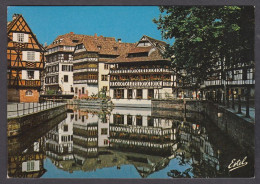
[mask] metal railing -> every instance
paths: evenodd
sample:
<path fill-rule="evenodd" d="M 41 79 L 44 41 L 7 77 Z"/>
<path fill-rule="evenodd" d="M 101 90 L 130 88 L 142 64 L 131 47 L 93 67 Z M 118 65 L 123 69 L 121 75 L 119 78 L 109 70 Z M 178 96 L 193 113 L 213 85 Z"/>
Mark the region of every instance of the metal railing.
<path fill-rule="evenodd" d="M 8 104 L 7 107 L 7 117 L 17 117 L 29 114 L 38 112 L 49 109 L 60 106 L 66 104 L 61 102 L 60 102 L 44 101 L 46 102 L 39 103 L 35 102 L 27 103 L 22 103 Z"/>

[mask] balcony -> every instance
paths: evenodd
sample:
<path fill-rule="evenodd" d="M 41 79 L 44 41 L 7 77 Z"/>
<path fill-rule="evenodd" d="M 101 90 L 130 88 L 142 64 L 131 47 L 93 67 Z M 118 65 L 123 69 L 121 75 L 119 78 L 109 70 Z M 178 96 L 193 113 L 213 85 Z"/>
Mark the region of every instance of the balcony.
<path fill-rule="evenodd" d="M 111 81 L 110 84 L 111 87 L 149 87 L 147 88 L 151 87 L 155 88 L 168 87 L 172 87 L 173 85 L 173 81 L 165 81 L 159 80 L 161 81 Z"/>
<path fill-rule="evenodd" d="M 77 59 L 77 61 L 74 57 L 75 60 L 73 61 L 74 65 L 76 63 L 89 62 L 98 62 L 98 58 L 87 58 Z"/>
<path fill-rule="evenodd" d="M 72 83 L 77 84 L 82 84 L 86 83 L 91 84 L 97 84 L 98 82 L 98 80 L 96 79 L 90 79 L 76 80 L 74 78 L 74 82 Z"/>
<path fill-rule="evenodd" d="M 255 80 L 251 79 L 247 79 L 249 80 L 234 80 L 226 81 L 226 85 L 254 85 L 255 84 Z"/>
<path fill-rule="evenodd" d="M 76 73 L 89 72 L 98 72 L 98 68 L 88 68 L 76 69 L 74 66 L 74 71 L 72 72 Z"/>
<path fill-rule="evenodd" d="M 223 80 L 214 80 L 210 81 L 205 81 L 204 84 L 206 86 L 218 86 L 223 84 L 222 81 Z"/>
<path fill-rule="evenodd" d="M 110 70 L 110 74 L 121 74 L 136 73 L 156 73 L 169 72 L 173 72 L 169 69 L 171 68 L 131 68 L 133 69 L 129 68 L 131 69 L 112 69 Z"/>

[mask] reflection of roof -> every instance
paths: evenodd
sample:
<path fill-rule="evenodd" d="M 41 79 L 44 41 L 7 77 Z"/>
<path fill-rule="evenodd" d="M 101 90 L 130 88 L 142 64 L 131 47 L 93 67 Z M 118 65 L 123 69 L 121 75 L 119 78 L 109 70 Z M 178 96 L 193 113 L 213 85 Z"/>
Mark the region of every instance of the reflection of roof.
<path fill-rule="evenodd" d="M 97 158 L 92 158 L 85 156 L 85 158 L 82 165 L 81 164 L 73 163 L 70 161 L 64 161 L 58 162 L 62 165 L 63 170 L 66 170 L 71 172 L 81 170 L 86 172 L 91 171 L 98 169 L 111 167 L 115 167 L 115 165 L 119 169 L 124 165 L 133 165 L 137 170 L 141 177 L 146 177 L 152 173 L 162 169 L 166 167 L 169 163 L 169 159 L 160 156 L 156 156 L 136 153 L 128 152 L 122 152 L 114 150 L 109 150 L 105 148 L 99 148 L 99 154 Z M 76 153 L 75 158 L 78 157 Z"/>

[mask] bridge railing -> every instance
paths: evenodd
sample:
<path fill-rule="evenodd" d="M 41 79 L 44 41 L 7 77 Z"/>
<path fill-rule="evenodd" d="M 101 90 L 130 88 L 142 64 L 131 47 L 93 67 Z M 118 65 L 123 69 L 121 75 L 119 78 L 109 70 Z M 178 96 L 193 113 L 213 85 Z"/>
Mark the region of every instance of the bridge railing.
<path fill-rule="evenodd" d="M 38 112 L 52 108 L 60 106 L 65 104 L 67 103 L 58 102 L 48 101 L 44 101 L 46 102 L 36 103 L 38 102 L 22 103 L 11 103 L 7 104 L 7 118 L 13 117 L 17 117 L 29 114 Z"/>

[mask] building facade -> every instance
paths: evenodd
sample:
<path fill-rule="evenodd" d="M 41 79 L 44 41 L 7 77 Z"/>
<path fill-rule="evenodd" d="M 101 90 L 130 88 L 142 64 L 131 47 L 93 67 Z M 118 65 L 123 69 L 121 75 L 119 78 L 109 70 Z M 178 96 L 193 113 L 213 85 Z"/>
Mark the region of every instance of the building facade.
<path fill-rule="evenodd" d="M 7 72 L 8 86 L 8 102 L 39 102 L 39 92 L 41 88 L 41 82 L 40 78 L 41 72 L 44 68 L 44 53 L 45 51 L 43 47 L 38 41 L 35 35 L 30 28 L 26 22 L 23 16 L 19 14 L 14 14 L 12 22 L 8 22 L 7 29 L 8 38 L 7 55 L 8 68 Z"/>
<path fill-rule="evenodd" d="M 46 94 L 74 94 L 73 87 L 73 54 L 75 47 L 78 43 L 82 41 L 84 35 L 78 35 L 71 32 L 64 35 L 59 36 L 45 49 L 47 50 L 46 55 L 45 76 L 45 80 L 44 88 Z"/>
<path fill-rule="evenodd" d="M 239 63 L 235 66 L 225 66 L 225 62 L 224 61 L 220 61 L 216 63 L 217 68 L 212 75 L 207 78 L 200 87 L 209 94 L 207 94 L 208 97 L 217 101 L 223 100 L 229 98 L 233 98 L 237 99 L 239 95 L 242 98 L 246 98 L 246 96 L 249 96 L 249 98 L 254 98 L 255 90 L 255 66 L 254 61 L 250 61 L 247 63 Z"/>
<path fill-rule="evenodd" d="M 128 104 L 138 104 L 147 106 L 151 106 L 151 99 L 156 99 L 171 98 L 173 93 L 172 90 L 174 83 L 174 78 L 173 71 L 171 68 L 171 60 L 163 58 L 163 53 L 165 49 L 166 43 L 152 38 L 147 36 L 143 36 L 135 46 L 130 50 L 116 58 L 110 61 L 110 95 L 114 104 L 119 105 L 117 106 Z"/>
<path fill-rule="evenodd" d="M 119 39 L 117 42 L 115 38 L 109 37 L 97 36 L 97 33 L 93 36 L 85 36 L 82 42 L 77 45 L 74 52 L 74 59 L 73 63 L 74 73 L 74 86 L 75 96 L 78 98 L 87 98 L 91 96 L 99 96 L 100 93 L 105 94 L 107 97 L 109 94 L 109 76 L 108 78 L 109 70 L 109 66 L 107 62 L 119 56 L 124 52 L 131 48 L 132 44 L 128 43 L 122 43 Z"/>

